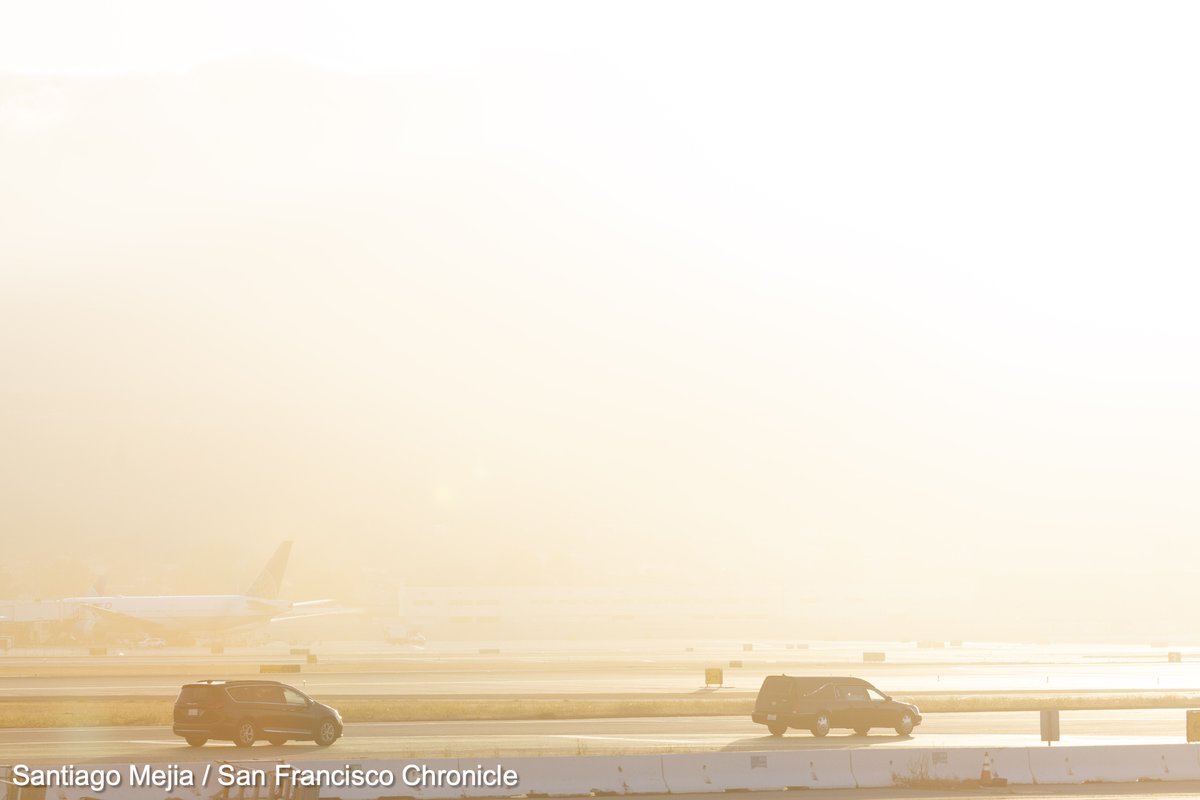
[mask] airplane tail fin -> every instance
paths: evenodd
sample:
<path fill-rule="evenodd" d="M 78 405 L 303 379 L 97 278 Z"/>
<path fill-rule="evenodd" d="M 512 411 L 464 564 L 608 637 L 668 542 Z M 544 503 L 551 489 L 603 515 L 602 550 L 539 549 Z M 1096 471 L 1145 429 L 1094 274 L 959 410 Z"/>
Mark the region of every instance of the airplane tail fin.
<path fill-rule="evenodd" d="M 282 542 L 266 566 L 246 592 L 246 596 L 267 599 L 276 599 L 279 594 L 292 543 L 290 540 Z"/>

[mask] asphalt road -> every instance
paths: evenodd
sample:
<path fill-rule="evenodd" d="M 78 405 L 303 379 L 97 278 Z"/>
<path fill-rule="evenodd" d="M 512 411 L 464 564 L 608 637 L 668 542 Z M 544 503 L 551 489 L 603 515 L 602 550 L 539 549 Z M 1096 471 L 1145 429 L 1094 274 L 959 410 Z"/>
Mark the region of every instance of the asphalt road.
<path fill-rule="evenodd" d="M 932 713 L 912 737 L 899 737 L 891 731 L 877 731 L 865 738 L 837 731 L 822 739 L 794 731 L 779 739 L 765 734 L 765 729 L 742 717 L 705 717 L 457 722 L 360 723 L 347 725 L 344 737 L 329 750 L 299 742 L 277 747 L 260 742 L 249 753 L 262 758 L 346 757 L 361 758 L 404 757 L 582 755 L 735 750 L 767 751 L 805 748 L 870 747 L 1040 746 L 1037 712 Z M 78 763 L 108 761 L 181 762 L 246 756 L 230 744 L 213 742 L 202 748 L 189 748 L 165 726 L 64 729 L 0 729 L 0 762 Z M 1063 712 L 1062 716 L 1063 744 L 1177 743 L 1184 741 L 1184 714 L 1177 710 Z"/>

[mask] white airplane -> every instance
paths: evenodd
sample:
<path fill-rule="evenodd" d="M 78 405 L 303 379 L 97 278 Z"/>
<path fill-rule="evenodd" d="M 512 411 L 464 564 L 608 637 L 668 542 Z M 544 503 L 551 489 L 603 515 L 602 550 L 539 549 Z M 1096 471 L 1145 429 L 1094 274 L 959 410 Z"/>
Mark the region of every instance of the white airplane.
<path fill-rule="evenodd" d="M 59 603 L 74 611 L 75 633 L 87 639 L 102 632 L 107 636 L 126 632 L 170 638 L 220 635 L 237 629 L 274 621 L 335 613 L 327 610 L 311 612 L 306 609 L 331 603 L 332 599 L 293 602 L 277 599 L 292 543 L 284 540 L 257 578 L 243 595 L 183 595 L 137 596 L 103 595 L 65 598 Z"/>

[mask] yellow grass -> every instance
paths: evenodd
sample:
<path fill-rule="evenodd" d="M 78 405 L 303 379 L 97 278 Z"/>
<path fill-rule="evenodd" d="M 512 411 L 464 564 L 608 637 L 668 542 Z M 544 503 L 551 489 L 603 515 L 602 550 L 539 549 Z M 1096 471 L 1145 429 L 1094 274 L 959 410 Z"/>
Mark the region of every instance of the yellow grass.
<path fill-rule="evenodd" d="M 671 698 L 646 695 L 612 699 L 581 699 L 527 698 L 499 699 L 453 698 L 326 697 L 320 699 L 338 708 L 347 722 L 512 720 L 703 716 L 749 716 L 753 706 L 753 697 L 748 695 Z M 172 701 L 166 699 L 138 698 L 17 698 L 0 702 L 0 728 L 84 727 L 126 725 L 167 725 L 171 723 Z M 924 713 L 990 711 L 1032 711 L 1048 708 L 1066 710 L 1200 707 L 1200 696 L 1187 694 L 1112 694 L 924 695 L 905 699 L 918 703 Z"/>

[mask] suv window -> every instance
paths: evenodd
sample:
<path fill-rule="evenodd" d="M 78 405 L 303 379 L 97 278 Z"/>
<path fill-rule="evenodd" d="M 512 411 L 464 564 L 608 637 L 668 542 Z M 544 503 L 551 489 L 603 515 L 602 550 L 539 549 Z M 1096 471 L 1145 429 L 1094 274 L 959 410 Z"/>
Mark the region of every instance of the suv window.
<path fill-rule="evenodd" d="M 867 693 L 870 700 L 877 702 L 881 702 L 887 699 L 881 692 L 873 688 L 868 688 Z"/>
<path fill-rule="evenodd" d="M 255 702 L 256 698 L 253 691 L 255 687 L 249 686 L 236 686 L 228 689 L 228 692 L 233 699 L 240 702 Z"/>
<path fill-rule="evenodd" d="M 181 704 L 208 704 L 213 705 L 219 703 L 219 697 L 216 693 L 220 691 L 218 687 L 203 685 L 185 685 L 181 689 L 177 702 Z"/>
<path fill-rule="evenodd" d="M 307 706 L 307 699 L 297 691 L 289 687 L 285 687 L 283 690 L 284 700 L 289 705 Z"/>
<path fill-rule="evenodd" d="M 263 703 L 269 703 L 284 704 L 284 699 L 282 687 L 274 685 L 260 685 L 254 687 L 255 701 Z"/>

